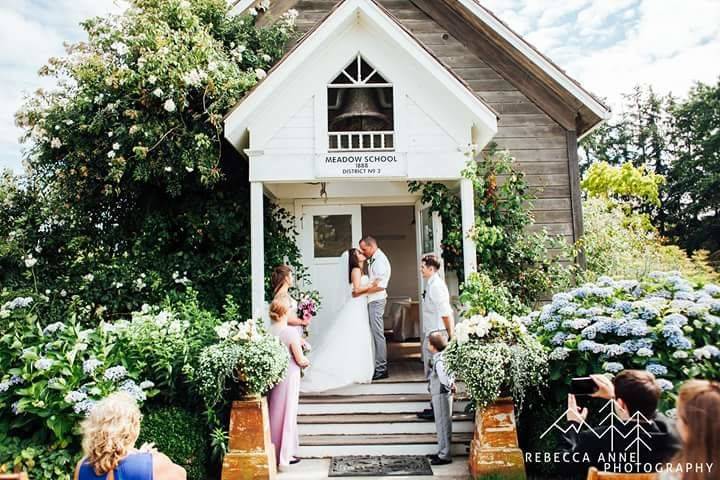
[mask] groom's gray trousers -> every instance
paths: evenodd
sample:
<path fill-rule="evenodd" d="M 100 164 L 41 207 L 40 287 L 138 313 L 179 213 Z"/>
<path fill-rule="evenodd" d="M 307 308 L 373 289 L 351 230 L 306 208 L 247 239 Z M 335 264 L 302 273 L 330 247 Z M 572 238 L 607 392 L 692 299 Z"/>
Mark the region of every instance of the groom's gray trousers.
<path fill-rule="evenodd" d="M 387 371 L 387 352 L 386 339 L 384 333 L 384 319 L 383 319 L 386 303 L 386 299 L 371 301 L 368 305 L 369 320 L 373 338 L 375 357 L 375 373 L 382 373 Z"/>

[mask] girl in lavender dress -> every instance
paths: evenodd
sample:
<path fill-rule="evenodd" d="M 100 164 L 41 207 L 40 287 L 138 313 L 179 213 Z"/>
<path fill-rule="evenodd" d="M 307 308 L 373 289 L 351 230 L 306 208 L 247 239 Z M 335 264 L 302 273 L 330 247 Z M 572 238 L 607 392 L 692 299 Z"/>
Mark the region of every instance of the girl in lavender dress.
<path fill-rule="evenodd" d="M 277 336 L 289 349 L 290 357 L 287 375 L 283 381 L 275 386 L 270 392 L 268 396 L 271 437 L 275 450 L 277 466 L 283 467 L 300 462 L 295 456 L 299 448 L 299 440 L 297 422 L 301 369 L 308 366 L 309 362 L 303 353 L 300 334 L 296 328 L 288 325 L 289 312 L 285 302 L 280 299 L 275 299 L 270 306 L 270 317 L 272 321 L 270 328 L 270 333 Z"/>

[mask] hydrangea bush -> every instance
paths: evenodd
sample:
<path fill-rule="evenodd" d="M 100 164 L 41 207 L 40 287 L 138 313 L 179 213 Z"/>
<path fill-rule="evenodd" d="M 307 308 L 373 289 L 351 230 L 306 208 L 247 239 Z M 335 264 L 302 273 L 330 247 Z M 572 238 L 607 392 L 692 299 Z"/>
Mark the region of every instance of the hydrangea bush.
<path fill-rule="evenodd" d="M 550 304 L 521 319 L 550 351 L 550 380 L 568 385 L 572 377 L 598 373 L 614 374 L 624 369 L 646 369 L 654 374 L 665 394 L 666 405 L 674 403 L 674 393 L 682 382 L 691 377 L 720 378 L 720 286 L 713 284 L 695 285 L 677 272 L 653 272 L 644 280 L 614 280 L 608 277 L 600 277 L 596 283 L 588 283 L 572 290 L 554 295 Z"/>
<path fill-rule="evenodd" d="M 456 325 L 456 336 L 445 350 L 449 369 L 454 373 L 457 379 L 465 383 L 469 393 L 478 408 L 482 408 L 493 402 L 502 395 L 511 395 L 518 405 L 522 407 L 528 391 L 543 386 L 546 373 L 547 358 L 543 347 L 533 336 L 528 333 L 524 324 L 515 317 L 509 319 L 491 311 L 487 316 L 475 315 L 465 319 Z"/>

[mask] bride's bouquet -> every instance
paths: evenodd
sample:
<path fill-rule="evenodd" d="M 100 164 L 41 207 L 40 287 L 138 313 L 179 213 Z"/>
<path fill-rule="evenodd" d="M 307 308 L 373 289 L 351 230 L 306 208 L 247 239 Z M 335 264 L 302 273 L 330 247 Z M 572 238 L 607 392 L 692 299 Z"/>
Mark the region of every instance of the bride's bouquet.
<path fill-rule="evenodd" d="M 312 298 L 308 296 L 303 296 L 298 304 L 297 317 L 304 320 L 309 321 L 313 317 L 317 315 L 317 304 Z"/>

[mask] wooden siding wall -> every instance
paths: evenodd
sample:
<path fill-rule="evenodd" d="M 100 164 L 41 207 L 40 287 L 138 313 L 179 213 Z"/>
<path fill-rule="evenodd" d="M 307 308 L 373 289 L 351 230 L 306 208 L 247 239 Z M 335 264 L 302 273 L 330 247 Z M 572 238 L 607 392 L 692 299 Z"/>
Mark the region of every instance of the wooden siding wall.
<path fill-rule="evenodd" d="M 419 9 L 409 0 L 378 0 L 388 10 L 441 60 L 450 67 L 472 87 L 474 91 L 499 113 L 499 128 L 495 140 L 500 148 L 508 149 L 518 162 L 537 198 L 534 203 L 535 231 L 546 229 L 548 233 L 561 235 L 571 242 L 575 236 L 580 234 L 573 220 L 573 209 L 568 152 L 568 132 L 545 113 L 499 73 L 475 55 L 440 25 Z M 300 33 L 304 33 L 324 17 L 336 2 L 332 0 L 299 0 L 295 6 L 299 13 L 297 24 Z"/>

